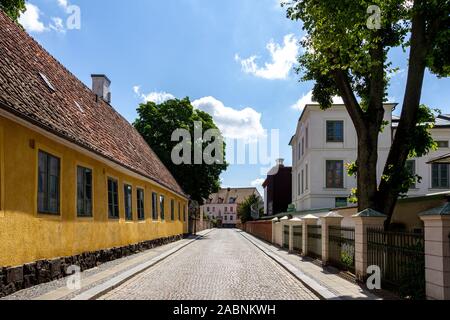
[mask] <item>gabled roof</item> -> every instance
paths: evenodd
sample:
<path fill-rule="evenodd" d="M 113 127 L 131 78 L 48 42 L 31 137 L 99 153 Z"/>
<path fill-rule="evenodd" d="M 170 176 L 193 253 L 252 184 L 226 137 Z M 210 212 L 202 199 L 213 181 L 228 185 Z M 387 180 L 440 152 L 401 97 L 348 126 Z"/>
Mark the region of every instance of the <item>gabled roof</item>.
<path fill-rule="evenodd" d="M 81 147 L 159 184 L 181 195 L 186 196 L 177 182 L 161 161 L 131 124 L 102 99 L 97 99 L 94 93 L 55 59 L 24 31 L 15 24 L 0 9 L 0 108 L 9 113 Z M 54 90 L 49 87 L 49 81 Z"/>
<path fill-rule="evenodd" d="M 255 194 L 261 198 L 261 196 L 256 188 L 253 187 L 249 188 L 224 188 L 220 189 L 217 193 L 211 194 L 205 203 L 212 204 L 228 204 L 241 203 L 250 196 Z M 210 200 L 210 202 L 207 201 Z"/>

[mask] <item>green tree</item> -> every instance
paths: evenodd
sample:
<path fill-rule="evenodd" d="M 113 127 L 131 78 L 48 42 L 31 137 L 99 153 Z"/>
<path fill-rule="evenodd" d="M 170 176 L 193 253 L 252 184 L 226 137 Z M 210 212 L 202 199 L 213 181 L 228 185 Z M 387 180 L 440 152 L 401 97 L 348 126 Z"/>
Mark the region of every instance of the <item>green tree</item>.
<path fill-rule="evenodd" d="M 253 194 L 247 198 L 241 203 L 238 205 L 237 212 L 240 219 L 242 223 L 245 223 L 253 220 L 252 215 L 252 210 L 259 210 L 260 216 L 263 212 L 263 206 L 262 199 L 258 196 Z"/>
<path fill-rule="evenodd" d="M 317 0 L 292 0 L 286 4 L 288 18 L 302 21 L 306 36 L 302 42 L 306 50 L 299 58 L 299 65 L 297 72 L 302 74 L 302 81 L 314 81 L 313 97 L 325 110 L 331 106 L 333 96 L 338 95 L 343 98 L 346 108 L 356 129 L 358 140 L 358 155 L 352 171 L 357 175 L 357 197 L 360 210 L 372 208 L 388 215 L 388 225 L 398 198 L 417 178 L 405 171 L 406 160 L 412 156 L 423 156 L 435 146 L 425 122 L 434 119 L 432 111 L 420 103 L 424 78 L 427 69 L 439 77 L 447 77 L 450 73 L 450 0 L 416 0 L 412 1 L 398 0 L 341 0 L 337 1 Z M 400 121 L 384 170 L 380 185 L 377 184 L 378 140 L 379 134 L 385 125 L 383 104 L 387 101 L 387 89 L 389 85 L 389 75 L 397 70 L 388 57 L 389 52 L 398 47 L 409 53 L 409 65 Z M 379 7 L 380 21 L 375 15 Z"/>
<path fill-rule="evenodd" d="M 202 133 L 210 129 L 218 129 L 210 115 L 198 109 L 194 109 L 188 97 L 181 100 L 176 99 L 167 101 L 158 105 L 152 102 L 142 104 L 137 108 L 138 117 L 134 124 L 135 127 L 173 175 L 185 192 L 190 195 L 191 199 L 197 201 L 202 204 L 204 199 L 208 197 L 212 193 L 217 192 L 220 186 L 219 176 L 227 167 L 226 162 L 220 163 L 216 163 L 209 165 L 203 162 L 200 164 L 194 164 L 194 152 L 192 152 L 191 159 L 191 164 L 185 164 L 175 165 L 172 160 L 171 155 L 173 148 L 180 142 L 171 141 L 173 132 L 178 129 L 185 129 L 190 132 L 192 139 L 194 139 L 194 122 L 202 122 Z M 202 144 L 202 151 L 208 145 L 208 141 L 196 141 Z M 223 157 L 225 157 L 225 143 L 223 149 Z"/>
<path fill-rule="evenodd" d="M 21 13 L 25 12 L 26 9 L 25 4 L 25 0 L 0 0 L 0 9 L 4 11 L 13 21 L 17 22 L 19 17 Z"/>

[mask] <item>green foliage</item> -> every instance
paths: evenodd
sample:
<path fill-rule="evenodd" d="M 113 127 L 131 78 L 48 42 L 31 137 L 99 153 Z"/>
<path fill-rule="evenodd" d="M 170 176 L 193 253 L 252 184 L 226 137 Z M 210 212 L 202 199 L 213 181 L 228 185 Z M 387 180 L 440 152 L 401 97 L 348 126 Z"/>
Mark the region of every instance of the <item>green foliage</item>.
<path fill-rule="evenodd" d="M 252 211 L 252 207 L 257 207 L 261 208 L 264 206 L 260 197 L 256 195 L 251 195 L 241 203 L 239 205 L 237 211 L 239 217 L 242 223 L 245 223 L 249 221 L 252 221 L 253 219 L 251 215 Z M 262 214 L 264 209 L 260 209 L 260 214 Z"/>
<path fill-rule="evenodd" d="M 450 76 L 450 0 L 417 0 L 413 1 L 395 0 L 346 0 L 334 1 L 312 0 L 291 0 L 282 5 L 287 7 L 287 18 L 297 21 L 301 19 L 306 35 L 301 42 L 305 52 L 298 58 L 299 64 L 296 71 L 300 74 L 303 81 L 314 81 L 313 98 L 324 109 L 331 107 L 333 96 L 339 95 L 343 97 L 356 128 L 361 133 L 368 128 L 382 132 L 388 123 L 380 120 L 380 101 L 386 102 L 390 75 L 398 69 L 388 58 L 391 50 L 395 48 L 402 48 L 405 52 L 411 45 L 410 37 L 413 33 L 413 20 L 419 18 L 424 20 L 425 30 L 415 30 L 414 34 L 425 32 L 424 37 L 417 37 L 418 41 L 414 48 L 426 48 L 424 54 L 426 67 L 437 76 L 443 77 Z M 408 110 L 418 111 L 417 126 L 412 132 L 406 132 L 410 157 L 420 157 L 435 149 L 435 144 L 430 134 L 434 118 L 432 110 L 424 106 L 417 106 L 410 104 Z M 388 194 L 395 197 L 408 191 L 409 187 L 420 180 L 420 176 L 412 175 L 405 168 L 389 167 L 384 173 L 382 180 L 391 184 L 394 190 Z M 380 10 L 380 28 L 368 28 L 371 13 L 367 10 L 372 6 L 377 6 Z M 356 175 L 358 168 L 357 164 L 349 164 L 348 169 L 349 175 Z M 349 200 L 357 201 L 358 191 L 354 189 Z M 403 161 L 404 156 L 397 153 L 397 157 Z M 367 199 L 367 193 L 370 188 L 366 188 L 364 195 Z M 365 181 L 359 181 L 365 187 Z M 359 170 L 369 170 L 364 167 Z"/>
<path fill-rule="evenodd" d="M 356 177 L 358 170 L 358 166 L 356 160 L 355 162 L 349 163 L 348 163 L 345 165 L 347 170 L 348 175 Z"/>
<path fill-rule="evenodd" d="M 0 0 L 0 9 L 6 13 L 13 21 L 17 22 L 19 17 L 21 13 L 25 12 L 26 9 L 25 4 L 25 0 Z"/>
<path fill-rule="evenodd" d="M 176 99 L 167 101 L 158 105 L 152 102 L 140 105 L 137 110 L 138 116 L 134 124 L 135 127 L 168 169 L 169 169 L 185 192 L 191 196 L 191 199 L 203 204 L 203 199 L 207 198 L 212 193 L 216 192 L 220 186 L 220 175 L 227 167 L 225 161 L 223 164 L 217 163 L 210 165 L 203 163 L 195 166 L 192 153 L 192 164 L 186 164 L 176 165 L 172 162 L 171 155 L 173 149 L 179 142 L 171 141 L 172 133 L 177 129 L 185 129 L 189 131 L 192 138 L 194 137 L 194 122 L 201 122 L 203 133 L 208 130 L 217 128 L 211 116 L 205 112 L 195 109 L 191 104 L 189 97 L 181 100 Z M 203 147 L 202 151 L 209 143 L 205 141 L 199 141 Z M 225 145 L 224 143 L 223 154 L 225 157 Z"/>
<path fill-rule="evenodd" d="M 354 265 L 354 256 L 349 252 L 345 250 L 344 249 L 341 253 L 341 261 L 344 266 L 349 269 L 351 269 Z"/>
<path fill-rule="evenodd" d="M 408 31 L 408 25 L 407 21 L 408 11 L 403 5 L 403 0 L 356 1 L 352 0 L 332 1 L 304 0 L 292 0 L 288 6 L 286 15 L 293 20 L 302 20 L 304 30 L 308 33 L 301 44 L 306 48 L 305 52 L 299 59 L 300 66 L 297 71 L 303 73 L 302 79 L 306 81 L 314 80 L 313 97 L 325 108 L 330 107 L 333 96 L 339 94 L 332 76 L 334 70 L 344 70 L 348 72 L 352 89 L 361 99 L 361 105 L 363 109 L 367 107 L 369 101 L 370 83 L 372 68 L 376 65 L 383 64 L 387 72 L 392 71 L 391 64 L 386 61 L 389 48 L 401 45 Z M 367 21 L 369 17 L 367 10 L 370 5 L 377 5 L 381 10 L 381 29 L 378 33 L 367 27 Z M 374 58 L 370 53 L 381 43 L 384 47 L 382 57 Z M 388 81 L 386 75 L 385 79 L 387 87 Z"/>

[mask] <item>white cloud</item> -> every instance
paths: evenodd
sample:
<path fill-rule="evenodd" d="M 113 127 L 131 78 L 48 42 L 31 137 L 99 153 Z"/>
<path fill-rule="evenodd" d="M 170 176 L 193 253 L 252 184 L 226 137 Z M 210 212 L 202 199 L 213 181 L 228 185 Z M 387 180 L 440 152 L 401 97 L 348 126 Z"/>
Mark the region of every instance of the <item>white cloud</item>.
<path fill-rule="evenodd" d="M 248 107 L 240 110 L 225 106 L 222 102 L 210 96 L 195 100 L 192 103 L 193 107 L 208 113 L 213 117 L 215 123 L 220 130 L 224 138 L 244 140 L 246 142 L 254 142 L 256 139 L 267 136 L 261 122 L 261 114 L 252 108 Z M 175 96 L 166 92 L 153 92 L 146 94 L 141 92 L 141 87 L 137 85 L 133 87 L 134 93 L 141 99 L 146 102 L 150 101 L 159 104 L 171 99 L 175 99 Z"/>
<path fill-rule="evenodd" d="M 251 186 L 256 187 L 261 187 L 262 185 L 265 181 L 266 180 L 262 178 L 258 178 L 251 182 Z"/>
<path fill-rule="evenodd" d="M 53 30 L 61 33 L 65 33 L 66 32 L 65 28 L 63 24 L 63 20 L 61 18 L 57 17 L 52 17 L 52 23 L 50 23 L 49 28 Z"/>
<path fill-rule="evenodd" d="M 44 32 L 48 30 L 40 19 L 41 12 L 39 8 L 35 5 L 27 2 L 26 6 L 26 10 L 19 18 L 19 23 L 29 32 L 35 32 L 39 33 Z"/>
<path fill-rule="evenodd" d="M 151 92 L 147 94 L 142 93 L 140 89 L 141 89 L 140 86 L 135 86 L 134 85 L 133 90 L 136 94 L 138 96 L 143 100 L 146 102 L 153 102 L 157 104 L 160 104 L 167 101 L 176 98 L 173 95 L 165 92 Z"/>
<path fill-rule="evenodd" d="M 251 186 L 256 187 L 263 198 L 264 198 L 264 187 L 263 189 L 262 185 L 265 181 L 266 180 L 262 178 L 258 178 L 251 182 Z"/>
<path fill-rule="evenodd" d="M 303 95 L 303 97 L 298 100 L 295 104 L 291 106 L 291 108 L 296 110 L 303 111 L 303 110 L 307 104 L 317 104 L 317 102 L 313 101 L 313 92 L 311 91 L 310 90 L 307 94 Z M 337 96 L 333 98 L 333 104 L 344 104 L 344 103 L 341 97 L 340 97 Z"/>
<path fill-rule="evenodd" d="M 69 5 L 68 1 L 66 0 L 58 0 L 58 2 L 59 6 L 60 6 L 65 9 L 67 9 Z"/>
<path fill-rule="evenodd" d="M 34 32 L 38 33 L 50 31 L 55 31 L 61 33 L 65 33 L 66 31 L 63 18 L 59 17 L 52 17 L 47 25 L 41 20 L 41 16 L 45 16 L 44 15 L 41 10 L 35 5 L 31 3 L 26 3 L 26 10 L 19 18 L 19 23 L 29 32 Z M 66 0 L 57 0 L 59 6 L 65 11 L 66 13 L 70 6 L 70 3 Z"/>
<path fill-rule="evenodd" d="M 193 100 L 192 105 L 197 108 L 208 113 L 213 117 L 214 121 L 222 133 L 225 138 L 232 139 L 241 139 L 247 141 L 252 141 L 258 138 L 265 136 L 265 131 L 261 123 L 261 114 L 249 107 L 239 110 L 226 106 L 220 101 L 212 97 L 205 97 L 194 101 Z"/>
<path fill-rule="evenodd" d="M 292 33 L 285 36 L 282 45 L 276 43 L 272 40 L 265 46 L 269 52 L 271 57 L 271 62 L 266 62 L 263 67 L 258 66 L 256 60 L 259 58 L 255 55 L 243 60 L 237 53 L 235 56 L 235 60 L 241 64 L 243 72 L 254 75 L 258 77 L 271 80 L 280 79 L 286 79 L 296 61 L 300 49 L 297 38 Z"/>

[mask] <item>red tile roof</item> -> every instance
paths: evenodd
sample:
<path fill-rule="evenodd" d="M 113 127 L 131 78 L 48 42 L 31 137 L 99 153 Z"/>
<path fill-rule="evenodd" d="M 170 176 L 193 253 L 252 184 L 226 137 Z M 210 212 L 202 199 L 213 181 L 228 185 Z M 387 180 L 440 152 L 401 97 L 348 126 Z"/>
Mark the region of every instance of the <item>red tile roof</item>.
<path fill-rule="evenodd" d="M 134 172 L 159 183 L 165 187 L 181 195 L 186 196 L 172 175 L 145 141 L 129 122 L 125 119 L 108 104 L 100 99 L 97 103 L 95 94 L 55 59 L 24 31 L 15 24 L 0 10 L 0 108 L 5 110 L 25 120 L 122 166 Z M 40 73 L 44 74 L 55 88 L 54 92 L 47 86 Z"/>

